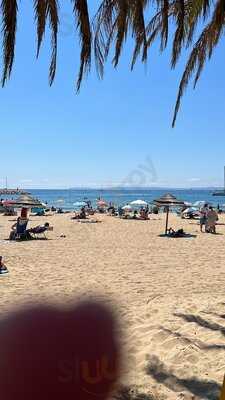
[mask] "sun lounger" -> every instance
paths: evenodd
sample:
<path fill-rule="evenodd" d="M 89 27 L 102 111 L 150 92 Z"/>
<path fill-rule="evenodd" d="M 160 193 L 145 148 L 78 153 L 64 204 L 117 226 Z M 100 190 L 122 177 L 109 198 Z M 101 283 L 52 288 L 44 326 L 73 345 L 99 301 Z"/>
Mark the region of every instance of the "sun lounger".
<path fill-rule="evenodd" d="M 53 228 L 54 227 L 49 227 L 49 225 L 42 225 L 44 226 L 39 226 L 32 228 L 28 230 L 29 234 L 30 234 L 35 238 L 37 238 L 41 236 L 45 239 L 47 239 L 46 234 L 46 232 L 51 230 L 52 232 Z"/>
<path fill-rule="evenodd" d="M 29 239 L 29 235 L 27 229 L 28 219 L 18 219 L 16 226 L 16 229 L 10 233 L 10 240 L 27 240 Z"/>

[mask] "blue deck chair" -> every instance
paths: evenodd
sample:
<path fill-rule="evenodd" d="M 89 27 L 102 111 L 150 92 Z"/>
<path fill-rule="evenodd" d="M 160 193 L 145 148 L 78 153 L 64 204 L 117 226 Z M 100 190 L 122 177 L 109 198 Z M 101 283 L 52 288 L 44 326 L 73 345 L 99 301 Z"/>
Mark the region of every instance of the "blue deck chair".
<path fill-rule="evenodd" d="M 16 228 L 15 235 L 14 239 L 17 240 L 24 240 L 28 239 L 27 230 L 28 219 L 19 219 L 17 222 Z"/>

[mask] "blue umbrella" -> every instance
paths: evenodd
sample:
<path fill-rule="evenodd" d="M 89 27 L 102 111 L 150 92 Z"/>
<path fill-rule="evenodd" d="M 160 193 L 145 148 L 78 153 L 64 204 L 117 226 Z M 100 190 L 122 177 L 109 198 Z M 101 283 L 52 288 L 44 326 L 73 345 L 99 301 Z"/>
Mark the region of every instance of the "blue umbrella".
<path fill-rule="evenodd" d="M 76 202 L 73 204 L 75 207 L 84 207 L 88 204 L 85 202 L 78 202 L 80 201 Z"/>

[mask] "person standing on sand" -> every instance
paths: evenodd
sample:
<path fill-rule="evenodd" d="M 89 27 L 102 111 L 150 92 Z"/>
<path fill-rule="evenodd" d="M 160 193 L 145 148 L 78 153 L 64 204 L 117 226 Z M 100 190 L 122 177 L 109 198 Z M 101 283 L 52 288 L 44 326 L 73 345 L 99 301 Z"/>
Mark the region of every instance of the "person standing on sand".
<path fill-rule="evenodd" d="M 206 228 L 206 232 L 211 233 L 216 233 L 216 223 L 218 220 L 218 216 L 217 212 L 212 208 L 214 207 L 209 207 L 209 211 L 207 217 Z"/>
<path fill-rule="evenodd" d="M 200 232 L 202 232 L 203 226 L 204 225 L 205 225 L 205 229 L 206 231 L 206 226 L 208 213 L 209 211 L 208 204 L 205 204 L 200 210 Z"/>

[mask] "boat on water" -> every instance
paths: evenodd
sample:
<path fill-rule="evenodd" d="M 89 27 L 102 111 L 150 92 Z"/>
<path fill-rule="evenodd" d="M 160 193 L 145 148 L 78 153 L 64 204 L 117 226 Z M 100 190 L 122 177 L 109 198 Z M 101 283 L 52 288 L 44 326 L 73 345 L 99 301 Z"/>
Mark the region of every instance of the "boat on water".
<path fill-rule="evenodd" d="M 211 195 L 216 196 L 224 196 L 225 198 L 225 190 L 219 190 L 221 191 L 216 191 Z"/>
<path fill-rule="evenodd" d="M 224 189 L 223 190 L 219 190 L 212 193 L 214 194 L 211 195 L 216 196 L 222 196 L 220 197 L 224 196 L 225 198 L 225 166 L 224 169 Z"/>

